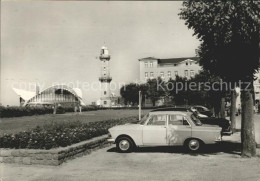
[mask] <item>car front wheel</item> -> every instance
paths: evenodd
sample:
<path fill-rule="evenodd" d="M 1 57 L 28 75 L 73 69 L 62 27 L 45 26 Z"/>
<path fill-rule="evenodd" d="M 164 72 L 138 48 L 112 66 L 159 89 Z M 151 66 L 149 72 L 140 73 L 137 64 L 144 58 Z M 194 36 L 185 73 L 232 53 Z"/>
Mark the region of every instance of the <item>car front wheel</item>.
<path fill-rule="evenodd" d="M 127 137 L 123 137 L 119 138 L 116 144 L 117 146 L 118 151 L 122 153 L 127 153 L 132 151 L 134 147 L 134 145 L 131 139 Z"/>
<path fill-rule="evenodd" d="M 200 150 L 202 145 L 202 143 L 197 139 L 191 139 L 186 142 L 186 147 L 189 151 L 196 152 Z"/>

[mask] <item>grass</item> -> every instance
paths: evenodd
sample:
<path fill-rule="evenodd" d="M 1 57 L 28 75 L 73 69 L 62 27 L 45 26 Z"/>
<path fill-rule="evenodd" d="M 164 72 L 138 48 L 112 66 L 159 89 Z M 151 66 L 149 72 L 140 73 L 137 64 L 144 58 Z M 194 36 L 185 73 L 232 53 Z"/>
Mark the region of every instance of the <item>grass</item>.
<path fill-rule="evenodd" d="M 23 131 L 27 131 L 27 130 L 35 128 L 37 126 L 42 126 L 46 124 L 53 123 L 57 123 L 71 121 L 79 121 L 83 123 L 107 120 L 112 119 L 116 119 L 133 116 L 137 116 L 138 114 L 138 110 L 100 110 L 96 111 L 82 112 L 81 114 L 77 113 L 57 114 L 55 115 L 51 114 L 35 116 L 13 117 L 15 118 L 1 118 L 0 121 L 0 136 L 4 134 L 5 133 L 17 133 Z M 141 114 L 145 114 L 149 112 L 149 110 L 143 110 Z"/>

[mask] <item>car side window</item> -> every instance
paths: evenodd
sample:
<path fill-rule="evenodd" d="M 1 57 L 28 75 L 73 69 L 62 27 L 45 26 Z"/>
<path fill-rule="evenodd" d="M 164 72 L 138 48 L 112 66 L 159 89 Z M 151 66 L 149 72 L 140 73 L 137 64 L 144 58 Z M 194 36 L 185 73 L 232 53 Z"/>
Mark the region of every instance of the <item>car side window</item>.
<path fill-rule="evenodd" d="M 204 109 L 200 107 L 195 108 L 200 112 L 204 111 Z"/>
<path fill-rule="evenodd" d="M 167 116 L 165 115 L 152 115 L 149 119 L 147 125 L 166 125 L 166 120 Z"/>
<path fill-rule="evenodd" d="M 189 124 L 184 116 L 180 115 L 169 115 L 169 122 L 168 120 L 169 123 L 167 124 L 172 125 L 189 125 Z"/>

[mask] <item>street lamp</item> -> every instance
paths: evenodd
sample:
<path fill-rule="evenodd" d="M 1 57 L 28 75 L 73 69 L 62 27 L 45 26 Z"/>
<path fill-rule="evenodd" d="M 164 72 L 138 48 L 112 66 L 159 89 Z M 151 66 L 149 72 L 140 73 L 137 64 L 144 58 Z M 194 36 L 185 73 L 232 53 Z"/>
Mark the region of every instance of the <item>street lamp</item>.
<path fill-rule="evenodd" d="M 142 103 L 141 91 L 139 91 L 139 122 L 141 119 L 141 101 Z"/>

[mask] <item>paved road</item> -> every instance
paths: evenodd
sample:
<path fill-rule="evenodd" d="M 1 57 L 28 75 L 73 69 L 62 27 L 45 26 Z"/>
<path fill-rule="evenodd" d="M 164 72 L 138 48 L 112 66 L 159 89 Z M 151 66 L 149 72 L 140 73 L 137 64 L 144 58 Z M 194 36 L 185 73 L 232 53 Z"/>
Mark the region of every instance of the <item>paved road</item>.
<path fill-rule="evenodd" d="M 106 181 L 120 181 L 124 180 L 135 181 L 141 180 L 158 181 L 166 180 L 173 181 L 233 181 L 259 181 L 260 177 L 260 148 L 258 151 L 259 157 L 249 159 L 240 157 L 238 152 L 239 148 L 239 132 L 230 137 L 224 137 L 225 141 L 232 138 L 233 143 L 225 142 L 219 146 L 208 147 L 206 152 L 198 154 L 191 154 L 184 152 L 181 147 L 167 148 L 163 147 L 159 148 L 144 148 L 128 154 L 122 154 L 115 152 L 114 145 L 97 151 L 85 156 L 71 160 L 57 167 L 49 166 L 29 166 L 10 164 L 0 164 L 0 178 L 4 181 L 71 181 L 73 180 L 78 181 L 82 180 L 87 181 L 93 181 L 97 180 Z"/>

